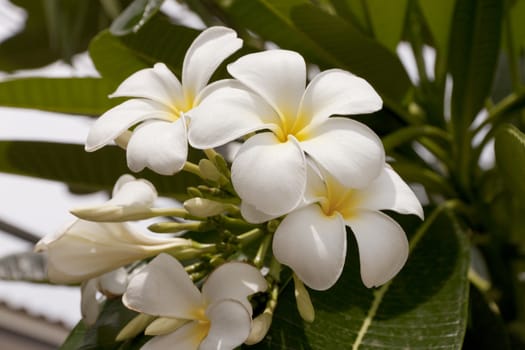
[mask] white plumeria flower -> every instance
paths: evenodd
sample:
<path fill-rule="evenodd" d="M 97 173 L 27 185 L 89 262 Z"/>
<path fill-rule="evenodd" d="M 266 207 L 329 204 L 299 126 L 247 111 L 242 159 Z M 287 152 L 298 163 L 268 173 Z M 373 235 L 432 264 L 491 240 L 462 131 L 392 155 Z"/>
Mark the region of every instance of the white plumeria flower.
<path fill-rule="evenodd" d="M 317 290 L 325 290 L 333 286 L 338 279 L 344 267 L 347 243 L 345 226 L 349 226 L 356 237 L 360 260 L 361 278 L 366 287 L 378 286 L 385 283 L 396 275 L 405 263 L 408 256 L 408 241 L 404 231 L 399 224 L 379 210 L 391 210 L 403 214 L 414 214 L 423 219 L 423 210 L 416 196 L 410 188 L 388 164 L 376 179 L 364 188 L 356 189 L 345 187 L 328 174 L 323 174 L 324 181 L 313 168 L 309 168 L 308 178 L 307 200 L 311 203 L 292 212 L 283 219 L 275 233 L 273 240 L 273 252 L 278 261 L 289 266 L 306 285 Z"/>
<path fill-rule="evenodd" d="M 283 215 L 295 208 L 303 198 L 306 181 L 306 164 L 305 153 L 346 186 L 357 188 L 363 187 L 380 174 L 385 159 L 383 147 L 377 135 L 365 125 L 346 118 L 330 117 L 335 114 L 343 115 L 369 113 L 379 110 L 382 106 L 382 99 L 366 81 L 348 72 L 338 69 L 327 70 L 317 75 L 306 88 L 306 67 L 304 59 L 296 52 L 281 50 L 273 50 L 244 56 L 228 66 L 229 73 L 238 80 L 224 80 L 202 100 L 200 105 L 191 112 L 192 121 L 188 135 L 191 146 L 203 149 L 216 147 L 256 131 L 264 131 L 250 137 L 241 147 L 232 163 L 232 183 L 243 201 L 270 215 Z"/>
<path fill-rule="evenodd" d="M 191 247 L 192 241 L 186 239 L 174 237 L 173 238 L 155 237 L 142 232 L 133 230 L 130 226 L 123 223 L 97 223 L 78 219 L 62 232 L 45 236 L 37 244 L 35 248 L 37 252 L 43 251 L 47 252 L 48 260 L 48 278 L 55 283 L 78 283 L 139 260 L 156 255 L 164 251 L 177 248 Z"/>
<path fill-rule="evenodd" d="M 138 71 L 125 80 L 110 97 L 135 97 L 113 108 L 102 115 L 93 125 L 89 132 L 85 147 L 87 151 L 94 151 L 106 145 L 128 131 L 130 127 L 140 123 L 134 130 L 127 145 L 127 157 L 128 167 L 137 173 L 147 167 L 160 174 L 169 175 L 181 170 L 186 162 L 188 150 L 187 139 L 187 122 L 185 113 L 199 104 L 203 90 L 214 72 L 221 62 L 242 46 L 242 40 L 237 37 L 235 31 L 224 27 L 212 27 L 203 31 L 194 41 L 186 53 L 183 63 L 182 74 L 182 84 L 172 72 L 163 63 L 156 63 L 154 67 Z"/>
<path fill-rule="evenodd" d="M 125 174 L 120 177 L 115 184 L 113 191 L 112 198 L 105 203 L 100 205 L 77 208 L 71 210 L 71 213 L 80 218 L 86 220 L 101 222 L 114 221 L 124 221 L 142 217 L 145 213 L 149 212 L 158 196 L 157 192 L 153 184 L 147 180 L 143 179 L 137 179 L 131 175 Z"/>
<path fill-rule="evenodd" d="M 240 345 L 247 339 L 250 332 L 252 319 L 252 309 L 247 297 L 252 294 L 266 290 L 267 284 L 260 272 L 253 266 L 239 262 L 232 262 L 224 264 L 212 272 L 204 284 L 201 293 L 193 283 L 180 263 L 169 255 L 161 254 L 152 261 L 130 281 L 126 292 L 123 297 L 123 303 L 129 308 L 146 314 L 186 321 L 185 324 L 171 333 L 154 337 L 141 349 L 156 350 L 172 349 L 185 350 L 222 350 L 233 349 Z"/>

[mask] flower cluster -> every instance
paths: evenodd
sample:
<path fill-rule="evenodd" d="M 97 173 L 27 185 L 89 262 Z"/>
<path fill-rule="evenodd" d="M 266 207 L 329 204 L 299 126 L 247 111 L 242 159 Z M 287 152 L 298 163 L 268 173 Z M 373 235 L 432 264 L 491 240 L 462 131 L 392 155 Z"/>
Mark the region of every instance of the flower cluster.
<path fill-rule="evenodd" d="M 94 151 L 114 141 L 126 149 L 129 169 L 136 172 L 148 168 L 162 175 L 173 175 L 184 169 L 200 176 L 204 185 L 187 189 L 190 196 L 182 208 L 155 208 L 157 190 L 149 181 L 125 175 L 117 181 L 112 198 L 106 204 L 71 210 L 79 219 L 60 234 L 44 238 L 36 247 L 49 255 L 48 278 L 57 283 L 82 283 L 93 290 L 102 285 L 102 277 L 124 268 L 125 277 L 116 289 L 127 307 L 140 313 L 141 320 L 124 327 L 118 339 L 125 339 L 142 332 L 155 336 L 143 348 L 162 349 L 175 345 L 185 349 L 232 349 L 245 342 L 251 344 L 261 340 L 268 330 L 281 286 L 281 264 L 289 267 L 301 298 L 297 298 L 299 310 L 306 320 L 314 320 L 304 285 L 317 290 L 326 290 L 335 284 L 343 271 L 347 247 L 346 226 L 355 236 L 359 251 L 361 275 L 364 285 L 370 287 L 384 284 L 398 273 L 408 257 L 408 241 L 402 228 L 381 209 L 424 217 L 421 205 L 412 191 L 386 162 L 383 146 L 378 136 L 366 125 L 342 116 L 375 112 L 382 107 L 382 99 L 365 80 L 341 69 L 331 69 L 318 74 L 307 85 L 307 68 L 304 59 L 296 51 L 272 50 L 245 55 L 226 66 L 231 78 L 209 82 L 217 67 L 243 45 L 233 30 L 214 26 L 202 32 L 190 46 L 184 58 L 181 81 L 162 63 L 135 73 L 125 80 L 111 96 L 131 98 L 104 113 L 93 125 L 86 141 L 86 151 Z M 151 231 L 171 234 L 168 238 L 135 230 L 125 221 L 171 216 L 171 220 L 149 225 Z M 229 164 L 213 149 L 237 141 L 243 141 Z M 266 304 L 253 320 L 252 295 L 267 291 Z M 196 165 L 187 160 L 189 146 L 204 151 L 207 157 Z M 215 238 L 205 244 L 186 232 L 210 231 Z M 243 249 L 250 244 L 258 244 L 257 254 L 251 255 Z M 133 263 L 154 258 L 139 270 Z M 193 283 L 204 280 L 201 292 Z"/>

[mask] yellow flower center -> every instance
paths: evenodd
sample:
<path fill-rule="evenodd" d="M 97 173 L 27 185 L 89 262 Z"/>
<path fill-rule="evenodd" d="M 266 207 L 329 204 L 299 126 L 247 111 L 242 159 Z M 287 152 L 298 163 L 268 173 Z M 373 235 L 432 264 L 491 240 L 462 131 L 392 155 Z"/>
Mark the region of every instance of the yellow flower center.
<path fill-rule="evenodd" d="M 280 120 L 281 122 L 280 129 L 278 130 L 276 135 L 281 142 L 287 142 L 289 136 L 293 136 L 299 141 L 303 141 L 308 139 L 309 135 L 307 131 L 308 119 L 302 113 L 294 117 L 289 117 L 289 113 L 284 115 L 280 115 Z"/>
<path fill-rule="evenodd" d="M 358 206 L 361 199 L 358 192 L 353 189 L 348 189 L 338 185 L 327 183 L 327 190 L 326 195 L 320 203 L 323 211 L 327 216 L 331 216 L 338 212 L 346 219 L 352 218 L 355 214 L 355 210 Z"/>

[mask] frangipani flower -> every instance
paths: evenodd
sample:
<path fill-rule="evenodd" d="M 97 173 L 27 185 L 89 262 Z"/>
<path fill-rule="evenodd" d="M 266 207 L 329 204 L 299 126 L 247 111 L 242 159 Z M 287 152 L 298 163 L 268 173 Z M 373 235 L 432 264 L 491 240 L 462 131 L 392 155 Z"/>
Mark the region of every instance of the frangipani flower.
<path fill-rule="evenodd" d="M 153 260 L 129 282 L 128 288 L 123 297 L 123 303 L 129 308 L 146 314 L 186 321 L 186 323 L 171 333 L 154 337 L 141 349 L 160 350 L 172 348 L 182 350 L 233 349 L 242 344 L 248 337 L 251 327 L 252 309 L 247 297 L 252 294 L 266 290 L 267 284 L 259 271 L 253 266 L 238 262 L 227 263 L 214 270 L 202 286 L 202 294 L 189 278 L 182 265 L 175 259 L 165 254 L 161 254 Z"/>
<path fill-rule="evenodd" d="M 77 208 L 70 211 L 76 216 L 82 219 L 99 222 L 131 220 L 135 218 L 142 218 L 143 214 L 148 212 L 157 198 L 157 192 L 153 184 L 147 180 L 143 179 L 136 179 L 131 175 L 125 174 L 118 179 L 114 186 L 112 198 L 104 204 L 100 205 Z"/>
<path fill-rule="evenodd" d="M 384 163 L 384 151 L 380 140 L 375 133 L 363 124 L 342 117 L 328 118 L 336 113 L 340 115 L 369 113 L 379 110 L 383 101 L 365 80 L 340 69 L 331 69 L 317 75 L 306 88 L 306 66 L 304 60 L 298 53 L 284 50 L 273 50 L 244 56 L 228 66 L 228 72 L 239 81 L 229 80 L 220 82 L 191 113 L 192 121 L 188 135 L 191 146 L 204 149 L 216 147 L 256 131 L 262 131 L 252 136 L 242 145 L 233 162 L 232 169 L 232 182 L 241 199 L 264 213 L 279 216 L 287 213 L 296 207 L 303 198 L 306 181 L 306 153 L 328 172 L 346 186 L 357 188 L 365 186 L 380 173 Z"/>
<path fill-rule="evenodd" d="M 48 256 L 48 278 L 54 283 L 78 283 L 97 276 L 141 259 L 156 255 L 164 251 L 176 248 L 191 247 L 192 241 L 181 238 L 157 238 L 138 231 L 134 231 L 131 227 L 123 223 L 99 223 L 82 220 L 76 220 L 65 230 L 57 234 L 47 235 L 36 244 L 35 251 L 46 251 Z"/>
<path fill-rule="evenodd" d="M 403 230 L 396 221 L 384 214 L 379 210 L 392 210 L 402 214 L 414 214 L 423 219 L 423 210 L 417 198 L 410 188 L 388 164 L 382 170 L 379 176 L 366 187 L 359 189 L 346 188 L 330 175 L 324 174 L 324 182 L 316 172 L 310 167 L 307 194 L 307 199 L 311 203 L 292 212 L 283 219 L 275 233 L 273 240 L 273 253 L 280 262 L 289 266 L 306 285 L 317 290 L 325 290 L 331 287 L 338 279 L 344 267 L 347 243 L 345 226 L 349 226 L 356 237 L 359 252 L 361 276 L 363 283 L 368 287 L 378 286 L 385 283 L 396 275 L 405 263 L 408 256 L 408 240 Z"/>
<path fill-rule="evenodd" d="M 188 149 L 187 140 L 187 122 L 185 114 L 200 103 L 202 91 L 221 62 L 242 46 L 242 40 L 238 38 L 233 30 L 223 27 L 211 27 L 202 32 L 194 41 L 186 53 L 183 64 L 182 75 L 182 84 L 164 64 L 158 63 L 152 68 L 140 70 L 126 79 L 110 97 L 134 97 L 104 113 L 93 125 L 88 135 L 85 147 L 87 151 L 95 151 L 127 132 L 130 127 L 140 123 L 134 130 L 127 145 L 127 160 L 129 168 L 136 172 L 148 167 L 159 174 L 170 175 L 182 169 L 186 161 Z"/>

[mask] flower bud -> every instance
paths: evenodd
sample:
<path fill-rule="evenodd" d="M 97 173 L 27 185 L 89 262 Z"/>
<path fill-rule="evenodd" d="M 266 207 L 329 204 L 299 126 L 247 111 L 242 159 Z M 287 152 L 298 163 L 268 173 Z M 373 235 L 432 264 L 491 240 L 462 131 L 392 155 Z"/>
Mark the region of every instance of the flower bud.
<path fill-rule="evenodd" d="M 270 311 L 265 310 L 262 314 L 254 318 L 252 322 L 252 327 L 248 338 L 243 342 L 247 345 L 252 345 L 258 343 L 263 340 L 267 333 L 271 325 L 273 317 Z"/>
<path fill-rule="evenodd" d="M 199 169 L 202 175 L 205 179 L 210 180 L 215 182 L 219 182 L 220 178 L 224 177 L 219 171 L 215 165 L 210 160 L 206 159 L 201 159 L 199 162 Z"/>
<path fill-rule="evenodd" d="M 159 317 L 149 324 L 145 330 L 145 334 L 154 336 L 158 335 L 162 335 L 174 332 L 176 330 L 183 325 L 189 321 L 173 318 L 163 317 Z"/>
<path fill-rule="evenodd" d="M 206 217 L 218 215 L 230 209 L 231 205 L 214 201 L 208 199 L 196 197 L 197 198 L 192 198 L 184 202 L 184 208 L 192 215 L 200 217 Z"/>
<path fill-rule="evenodd" d="M 303 320 L 310 323 L 314 321 L 315 317 L 315 311 L 310 298 L 309 294 L 301 280 L 294 274 L 293 276 L 294 280 L 295 290 L 295 294 L 297 307 L 300 315 Z"/>
<path fill-rule="evenodd" d="M 139 314 L 134 318 L 126 324 L 118 334 L 115 341 L 123 341 L 134 337 L 143 331 L 156 317 L 144 314 Z"/>

